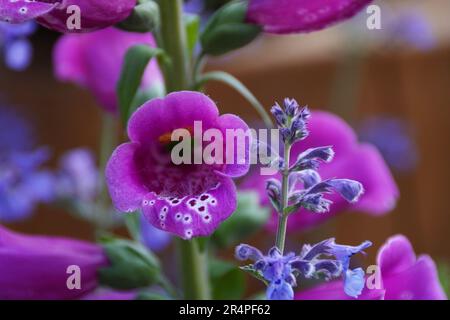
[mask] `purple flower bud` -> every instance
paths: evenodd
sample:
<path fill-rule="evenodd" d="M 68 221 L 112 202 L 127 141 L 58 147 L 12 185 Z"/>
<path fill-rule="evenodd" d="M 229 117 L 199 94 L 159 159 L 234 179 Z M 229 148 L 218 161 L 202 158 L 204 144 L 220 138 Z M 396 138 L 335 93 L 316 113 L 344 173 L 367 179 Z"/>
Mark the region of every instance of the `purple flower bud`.
<path fill-rule="evenodd" d="M 292 118 L 293 117 L 297 114 L 299 106 L 296 100 L 295 99 L 285 98 L 284 101 L 284 105 L 285 111 L 287 115 L 288 116 Z"/>
<path fill-rule="evenodd" d="M 318 183 L 322 180 L 318 172 L 314 170 L 310 169 L 296 173 L 299 178 L 303 183 L 304 188 L 309 188 Z"/>
<path fill-rule="evenodd" d="M 332 179 L 327 182 L 332 188 L 336 190 L 345 200 L 352 203 L 358 201 L 358 198 L 364 193 L 364 189 L 361 183 L 353 180 L 345 179 Z"/>
<path fill-rule="evenodd" d="M 297 205 L 301 206 L 310 211 L 316 213 L 324 213 L 329 211 L 330 210 L 330 206 L 333 202 L 329 200 L 324 198 L 322 194 L 316 193 L 318 194 L 309 194 L 305 195 Z"/>
<path fill-rule="evenodd" d="M 279 212 L 281 211 L 281 184 L 279 180 L 275 179 L 270 179 L 266 181 L 266 188 L 268 196 L 271 202 L 275 209 Z"/>
<path fill-rule="evenodd" d="M 296 163 L 300 163 L 304 161 L 311 160 L 320 160 L 327 163 L 328 162 L 332 161 L 332 160 L 334 156 L 334 152 L 331 146 L 323 146 L 325 147 L 310 148 L 300 154 L 297 158 L 297 159 Z"/>
<path fill-rule="evenodd" d="M 77 240 L 54 237 L 32 236 L 16 233 L 0 226 L 0 299 L 76 299 L 96 289 L 98 285 L 98 269 L 108 266 L 109 262 L 102 247 L 98 245 Z M 81 269 L 81 288 L 76 290 L 68 289 L 67 281 L 70 274 L 67 273 L 68 267 L 75 265 Z"/>
<path fill-rule="evenodd" d="M 257 249 L 256 248 L 246 244 L 242 244 L 238 246 L 237 246 L 235 250 L 235 255 L 237 259 L 242 261 L 247 260 L 257 261 L 263 258 L 263 256 L 261 252 Z"/>
<path fill-rule="evenodd" d="M 281 128 L 285 126 L 287 122 L 287 118 L 286 114 L 279 105 L 277 102 L 271 109 L 271 112 L 275 118 L 276 121 L 278 126 Z"/>

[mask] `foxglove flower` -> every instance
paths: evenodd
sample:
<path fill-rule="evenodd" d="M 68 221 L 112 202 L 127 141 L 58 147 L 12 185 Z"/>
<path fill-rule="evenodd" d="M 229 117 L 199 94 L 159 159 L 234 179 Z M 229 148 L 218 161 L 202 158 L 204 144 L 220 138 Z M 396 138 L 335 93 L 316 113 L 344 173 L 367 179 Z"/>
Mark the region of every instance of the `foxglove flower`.
<path fill-rule="evenodd" d="M 343 21 L 352 17 L 367 6 L 373 0 L 336 0 L 332 1 L 326 0 L 317 0 L 313 1 L 307 0 L 249 0 L 249 5 L 247 15 L 247 20 L 252 23 L 258 24 L 262 26 L 265 32 L 280 34 L 309 32 L 323 29 L 336 23 Z"/>
<path fill-rule="evenodd" d="M 118 100 L 116 92 L 116 87 L 118 83 L 125 54 L 130 47 L 140 44 L 154 46 L 155 42 L 151 34 L 135 33 L 122 31 L 114 28 L 108 28 L 96 32 L 80 35 L 65 35 L 61 37 L 54 48 L 53 57 L 54 70 L 57 78 L 62 81 L 70 81 L 88 89 L 93 94 L 100 106 L 110 113 L 118 113 Z M 163 92 L 162 76 L 155 59 L 149 63 L 143 76 L 140 89 L 143 94 L 152 91 Z"/>
<path fill-rule="evenodd" d="M 33 236 L 24 235 L 13 232 L 0 225 L 0 299 L 77 299 L 97 288 L 98 282 L 97 271 L 108 264 L 107 258 L 104 253 L 102 247 L 81 241 L 55 237 Z M 69 275 L 67 272 L 68 266 L 76 265 L 80 267 L 82 277 L 81 288 L 76 290 L 70 290 L 67 285 Z"/>
<path fill-rule="evenodd" d="M 185 164 L 175 165 L 171 158 L 172 141 L 171 136 L 175 129 L 183 129 L 190 133 L 194 127 L 196 121 L 201 121 L 202 129 L 215 129 L 225 137 L 226 129 L 247 131 L 248 127 L 239 117 L 229 114 L 219 116 L 218 110 L 213 101 L 203 94 L 197 92 L 184 91 L 171 93 L 163 99 L 154 99 L 141 106 L 131 117 L 128 124 L 128 135 L 131 141 L 118 147 L 111 156 L 106 169 L 106 178 L 112 200 L 118 211 L 129 212 L 141 210 L 151 224 L 157 228 L 174 234 L 187 240 L 193 237 L 210 235 L 222 221 L 228 218 L 236 208 L 236 190 L 232 178 L 244 175 L 249 169 L 248 155 L 250 142 L 246 142 L 243 154 L 247 159 L 237 158 L 241 153 L 231 149 L 232 145 L 221 144 L 223 155 L 233 152 L 234 164 L 205 164 Z M 194 131 L 194 139 L 201 140 Z M 234 147 L 239 147 L 235 137 Z"/>
<path fill-rule="evenodd" d="M 29 125 L 26 120 L 7 108 L 0 108 L 0 125 L 2 129 L 0 132 L 0 221 L 5 222 L 19 221 L 28 217 L 33 213 L 35 207 L 40 203 L 46 203 L 54 200 L 54 177 L 52 173 L 40 167 L 49 159 L 48 151 L 44 148 L 36 148 L 33 139 L 33 133 Z"/>
<path fill-rule="evenodd" d="M 302 230 L 312 227 L 341 212 L 350 209 L 375 215 L 381 215 L 393 209 L 398 195 L 398 190 L 394 180 L 387 166 L 378 151 L 371 145 L 358 143 L 355 133 L 343 120 L 330 113 L 314 111 L 308 122 L 308 137 L 295 143 L 291 150 L 291 166 L 305 171 L 293 181 L 291 191 L 293 197 L 306 198 L 306 205 L 300 207 L 289 216 L 288 229 L 293 230 Z M 265 189 L 267 176 L 261 175 L 258 171 L 246 177 L 241 187 L 244 189 L 257 191 L 261 199 L 261 206 L 271 205 Z M 323 181 L 322 186 L 326 186 L 329 180 L 336 179 L 351 179 L 361 182 L 348 185 L 348 191 L 340 186 L 335 194 L 322 193 L 316 194 L 305 194 L 304 190 L 309 188 L 318 182 Z M 275 210 L 267 228 L 273 231 L 276 227 L 276 220 L 277 214 Z M 358 195 L 352 191 L 359 190 L 360 185 L 364 186 L 364 193 L 359 198 L 352 199 L 351 195 Z M 334 202 L 329 211 L 318 214 L 312 214 L 311 211 L 327 211 L 330 201 Z M 332 150 L 328 147 L 323 146 L 332 146 Z M 279 178 L 279 174 L 274 177 Z M 359 200 L 355 204 L 354 200 Z"/>
<path fill-rule="evenodd" d="M 46 0 L 0 0 L 0 21 L 16 24 L 36 19 L 40 24 L 48 28 L 62 33 L 77 32 L 89 32 L 111 26 L 127 18 L 131 13 L 136 3 L 136 0 Z M 76 26 L 76 18 L 80 19 L 80 24 Z M 79 17 L 75 16 L 79 13 Z"/>
<path fill-rule="evenodd" d="M 392 300 L 443 300 L 447 298 L 441 285 L 438 278 L 436 265 L 431 258 L 427 255 L 416 256 L 412 247 L 407 238 L 401 235 L 397 235 L 390 238 L 378 251 L 377 264 L 380 269 L 381 275 L 381 286 L 377 288 L 376 286 L 372 289 L 365 287 L 358 299 L 367 300 L 377 300 L 381 299 Z M 302 300 L 335 300 L 348 299 L 348 297 L 342 293 L 343 289 L 343 284 L 337 281 L 333 281 L 295 294 L 295 299 Z"/>
<path fill-rule="evenodd" d="M 264 256 L 258 249 L 243 243 L 236 248 L 235 253 L 236 258 L 241 261 L 252 260 L 254 263 L 244 269 L 250 271 L 259 278 L 264 280 L 267 284 L 266 296 L 270 300 L 292 300 L 294 297 L 293 287 L 297 286 L 297 282 L 296 278 L 301 274 L 304 278 L 317 278 L 321 276 L 328 280 L 342 275 L 344 280 L 344 286 L 343 290 L 347 295 L 355 297 L 361 293 L 364 285 L 364 271 L 360 268 L 352 270 L 349 267 L 350 258 L 355 254 L 360 252 L 372 244 L 367 241 L 356 247 L 335 244 L 334 239 L 327 239 L 313 246 L 309 245 L 304 245 L 299 255 L 291 252 L 285 255 L 281 254 L 277 247 L 270 249 L 268 255 Z"/>
<path fill-rule="evenodd" d="M 28 38 L 30 36 L 36 31 L 36 24 L 31 21 L 22 24 L 12 25 L 4 22 L 0 22 L 0 47 L 7 67 L 16 71 L 23 71 L 30 65 L 33 51 L 32 45 Z"/>
<path fill-rule="evenodd" d="M 61 198 L 68 198 L 88 202 L 90 202 L 94 200 L 98 193 L 99 187 L 99 175 L 92 152 L 86 149 L 79 148 L 68 151 L 62 157 L 60 161 L 60 168 L 57 175 L 58 195 Z"/>

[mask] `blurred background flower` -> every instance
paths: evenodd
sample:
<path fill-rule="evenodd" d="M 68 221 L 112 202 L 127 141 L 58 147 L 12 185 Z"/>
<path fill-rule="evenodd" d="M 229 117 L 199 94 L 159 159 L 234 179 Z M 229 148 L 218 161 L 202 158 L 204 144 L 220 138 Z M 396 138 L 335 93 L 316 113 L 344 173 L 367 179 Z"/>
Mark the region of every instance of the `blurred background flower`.
<path fill-rule="evenodd" d="M 28 217 L 32 214 L 36 205 L 42 202 L 49 202 L 53 200 L 55 195 L 54 184 L 54 175 L 48 170 L 40 168 L 49 158 L 49 151 L 45 148 L 39 148 L 34 145 L 32 130 L 27 121 L 10 108 L 0 107 L 0 146 L 0 222 L 9 222 L 22 220 Z"/>
<path fill-rule="evenodd" d="M 32 21 L 27 22 L 20 24 L 10 24 L 0 21 L 0 47 L 6 66 L 11 69 L 17 71 L 23 71 L 30 65 L 33 53 L 33 48 L 31 43 L 28 38 L 36 31 L 37 25 Z"/>

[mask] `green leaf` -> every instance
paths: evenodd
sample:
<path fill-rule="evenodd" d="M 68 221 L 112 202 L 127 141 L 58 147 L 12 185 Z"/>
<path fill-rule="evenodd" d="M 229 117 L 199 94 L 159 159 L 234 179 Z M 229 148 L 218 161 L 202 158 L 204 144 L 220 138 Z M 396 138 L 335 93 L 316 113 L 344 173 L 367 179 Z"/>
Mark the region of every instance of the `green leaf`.
<path fill-rule="evenodd" d="M 259 35 L 261 31 L 259 26 L 241 23 L 229 23 L 231 24 L 220 25 L 202 38 L 202 48 L 205 53 L 214 56 L 218 56 L 243 47 L 251 42 Z"/>
<path fill-rule="evenodd" d="M 100 283 L 116 289 L 130 289 L 146 287 L 160 282 L 161 277 L 160 264 L 156 256 L 140 244 L 129 240 L 114 238 L 110 236 L 106 236 L 102 238 L 101 243 L 108 258 L 109 265 L 98 270 Z"/>
<path fill-rule="evenodd" d="M 158 48 L 154 48 L 144 45 L 137 45 L 132 47 L 127 51 L 122 68 L 120 79 L 117 86 L 117 91 L 120 109 L 121 118 L 124 125 L 126 124 L 130 115 L 130 109 L 135 98 L 137 92 L 141 83 L 142 77 L 147 66 L 150 60 L 155 57 L 164 57 L 164 51 Z"/>
<path fill-rule="evenodd" d="M 244 46 L 254 40 L 261 32 L 261 27 L 257 25 L 245 23 L 245 19 L 247 10 L 247 3 L 242 1 L 236 1 L 224 6 L 215 13 L 209 21 L 204 30 L 201 36 L 202 49 L 204 53 L 212 55 L 221 55 Z"/>
<path fill-rule="evenodd" d="M 441 262 L 439 262 L 438 265 L 438 272 L 440 281 L 442 286 L 448 297 L 450 296 L 450 268 L 448 264 Z"/>
<path fill-rule="evenodd" d="M 198 15 L 190 14 L 184 14 L 184 21 L 186 30 L 187 40 L 187 48 L 189 55 L 189 57 L 192 57 L 199 37 L 200 23 L 200 19 Z"/>
<path fill-rule="evenodd" d="M 211 281 L 212 289 L 212 293 L 213 299 L 222 300 L 234 300 L 241 299 L 245 292 L 245 282 L 244 275 L 237 266 L 230 262 L 225 261 L 216 259 L 211 261 L 209 266 Z"/>
<path fill-rule="evenodd" d="M 265 279 L 261 273 L 253 268 L 253 265 L 246 265 L 248 266 L 243 266 L 239 267 L 239 269 L 247 273 L 257 279 L 261 281 L 267 286 L 268 284 L 267 280 Z"/>
<path fill-rule="evenodd" d="M 160 17 L 159 8 L 158 4 L 154 1 L 140 1 L 134 8 L 131 14 L 123 21 L 118 24 L 117 23 L 117 27 L 123 30 L 133 32 L 142 32 L 140 33 L 150 32 L 158 28 L 160 21 Z"/>
<path fill-rule="evenodd" d="M 230 218 L 223 222 L 213 235 L 212 238 L 213 243 L 220 247 L 228 247 L 236 244 L 252 235 L 262 227 L 267 221 L 270 214 L 270 209 L 259 206 L 259 197 L 257 193 L 252 191 L 238 192 L 238 202 L 237 209 Z"/>

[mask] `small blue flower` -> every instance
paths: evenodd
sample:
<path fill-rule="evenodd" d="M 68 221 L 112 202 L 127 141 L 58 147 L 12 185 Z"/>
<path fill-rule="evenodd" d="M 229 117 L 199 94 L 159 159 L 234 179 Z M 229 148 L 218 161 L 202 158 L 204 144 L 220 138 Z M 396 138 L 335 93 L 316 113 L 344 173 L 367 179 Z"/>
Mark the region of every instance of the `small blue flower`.
<path fill-rule="evenodd" d="M 364 287 L 365 283 L 365 274 L 362 268 L 356 268 L 358 269 L 351 270 L 347 270 L 345 274 L 344 275 L 344 292 L 349 296 L 356 298 L 360 295 Z"/>
<path fill-rule="evenodd" d="M 416 167 L 418 160 L 418 151 L 413 138 L 412 131 L 407 122 L 402 119 L 393 117 L 382 116 L 380 117 L 374 117 L 364 120 L 359 127 L 359 134 L 361 141 L 368 142 L 376 146 L 390 167 L 400 172 L 407 172 L 412 170 Z"/>
<path fill-rule="evenodd" d="M 54 177 L 52 173 L 48 171 L 38 168 L 47 160 L 48 154 L 45 149 L 39 149 L 31 152 L 27 151 L 15 152 L 12 154 L 4 154 L 0 156 L 0 221 L 5 222 L 12 222 L 21 220 L 27 218 L 33 211 L 36 205 L 41 202 L 48 203 L 54 199 Z"/>
<path fill-rule="evenodd" d="M 11 109 L 2 107 L 0 110 L 0 126 L 2 129 L 0 132 L 0 221 L 5 222 L 12 222 L 21 220 L 30 216 L 37 204 L 43 202 L 47 203 L 54 199 L 54 176 L 51 172 L 39 168 L 49 159 L 49 151 L 45 148 L 41 148 L 35 149 L 31 127 L 27 121 Z"/>
<path fill-rule="evenodd" d="M 11 24 L 3 22 L 0 22 L 0 44 L 4 57 L 6 65 L 11 69 L 17 71 L 23 71 L 28 67 L 31 61 L 33 49 L 28 37 L 34 33 L 37 28 L 36 24 L 32 21 L 21 24 Z"/>
<path fill-rule="evenodd" d="M 172 237 L 169 233 L 161 230 L 154 227 L 147 221 L 143 215 L 140 215 L 140 231 L 141 242 L 145 245 L 151 250 L 155 252 L 159 252 L 163 250 L 171 243 Z"/>
<path fill-rule="evenodd" d="M 88 149 L 78 148 L 66 152 L 62 157 L 60 161 L 60 167 L 58 175 L 58 195 L 60 198 L 76 200 L 87 202 L 92 202 L 98 194 L 99 188 L 99 175 L 98 168 L 96 167 L 94 155 Z"/>
<path fill-rule="evenodd" d="M 317 278 L 322 277 L 328 280 L 338 277 L 342 274 L 344 282 L 344 292 L 350 296 L 357 297 L 361 292 L 365 283 L 363 270 L 359 268 L 353 270 L 349 269 L 350 258 L 355 254 L 360 252 L 371 245 L 371 242 L 367 241 L 358 246 L 337 245 L 333 239 L 327 239 L 312 246 L 307 244 L 303 246 L 299 256 L 292 252 L 284 255 L 275 247 L 271 248 L 267 255 L 263 255 L 258 249 L 246 244 L 242 244 L 236 247 L 235 254 L 236 258 L 241 261 L 250 260 L 254 262 L 252 265 L 246 267 L 246 270 L 251 270 L 253 275 L 257 273 L 259 279 L 263 279 L 268 284 L 266 294 L 267 298 L 271 300 L 288 300 L 293 299 L 293 287 L 297 286 L 296 276 L 301 275 L 305 278 Z"/>
<path fill-rule="evenodd" d="M 341 261 L 345 272 L 346 272 L 349 266 L 350 258 L 354 255 L 361 252 L 372 245 L 372 242 L 368 241 L 364 241 L 364 242 L 357 246 L 340 245 L 335 243 L 333 238 L 332 240 L 328 245 L 327 253 L 331 254 Z"/>
<path fill-rule="evenodd" d="M 272 300 L 293 300 L 294 294 L 294 292 L 292 286 L 286 281 L 279 279 L 275 281 L 270 283 L 267 289 L 266 296 L 267 294 L 267 299 Z"/>

